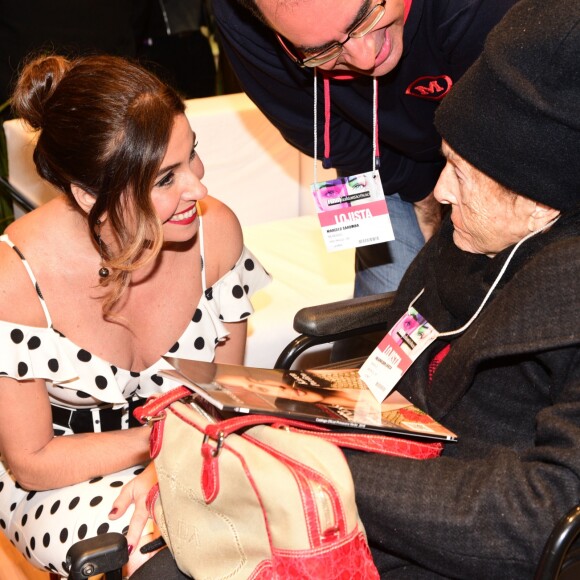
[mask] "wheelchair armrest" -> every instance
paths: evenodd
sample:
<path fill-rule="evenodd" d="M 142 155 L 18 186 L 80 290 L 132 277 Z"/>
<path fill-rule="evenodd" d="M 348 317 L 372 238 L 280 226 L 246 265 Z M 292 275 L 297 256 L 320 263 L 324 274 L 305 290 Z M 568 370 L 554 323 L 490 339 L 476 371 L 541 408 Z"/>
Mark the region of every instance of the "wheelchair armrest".
<path fill-rule="evenodd" d="M 324 337 L 333 336 L 347 332 L 364 333 L 378 325 L 384 324 L 386 319 L 386 312 L 393 300 L 395 292 L 386 293 L 356 298 L 304 308 L 295 315 L 294 322 L 294 329 L 301 334 L 316 337 Z"/>
<path fill-rule="evenodd" d="M 289 369 L 297 357 L 303 352 L 314 345 L 327 343 L 384 329 L 386 320 L 386 313 L 393 300 L 395 293 L 391 292 L 364 297 L 356 298 L 304 308 L 297 312 L 294 319 L 294 328 L 299 334 L 280 354 L 275 364 L 275 368 Z"/>
<path fill-rule="evenodd" d="M 66 561 L 69 566 L 69 580 L 86 580 L 92 576 L 108 572 L 106 578 L 122 580 L 122 566 L 128 562 L 128 549 L 126 537 L 119 533 L 111 532 L 77 542 L 71 546 L 67 553 Z"/>

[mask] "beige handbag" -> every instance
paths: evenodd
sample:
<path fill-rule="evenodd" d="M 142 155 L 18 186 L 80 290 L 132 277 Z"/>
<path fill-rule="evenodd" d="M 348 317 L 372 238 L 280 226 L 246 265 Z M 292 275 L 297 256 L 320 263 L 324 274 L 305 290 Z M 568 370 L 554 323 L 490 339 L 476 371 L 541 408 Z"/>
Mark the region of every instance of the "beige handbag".
<path fill-rule="evenodd" d="M 373 563 L 356 507 L 352 477 L 341 448 L 315 434 L 318 426 L 295 421 L 259 415 L 244 415 L 217 422 L 190 398 L 179 401 L 192 393 L 184 387 L 180 387 L 138 408 L 135 414 L 142 422 L 152 421 L 151 450 L 158 476 L 158 484 L 149 495 L 149 508 L 179 568 L 194 579 L 296 579 L 300 578 L 377 580 L 379 576 Z M 292 432 L 293 426 L 307 432 Z"/>

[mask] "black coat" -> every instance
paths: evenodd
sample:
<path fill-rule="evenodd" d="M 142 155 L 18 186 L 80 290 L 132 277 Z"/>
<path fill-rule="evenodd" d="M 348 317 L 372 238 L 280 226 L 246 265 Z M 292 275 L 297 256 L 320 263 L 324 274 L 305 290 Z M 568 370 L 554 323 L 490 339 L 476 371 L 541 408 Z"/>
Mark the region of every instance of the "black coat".
<path fill-rule="evenodd" d="M 352 452 L 348 458 L 356 485 L 358 506 L 382 578 L 430 578 L 447 577 L 468 579 L 531 578 L 546 540 L 556 520 L 580 500 L 580 220 L 577 215 L 560 219 L 550 231 L 531 238 L 520 247 L 483 311 L 463 334 L 451 339 L 451 349 L 428 384 L 427 365 L 445 343 L 440 338 L 418 359 L 399 384 L 400 391 L 460 436 L 457 444 L 448 444 L 442 457 L 424 462 Z M 492 259 L 459 251 L 451 242 L 452 228 L 447 222 L 441 231 L 424 249 L 405 276 L 393 307 L 391 324 L 395 322 L 423 287 L 426 291 L 415 306 L 438 331 L 454 330 L 472 315 L 505 261 L 508 250 Z"/>

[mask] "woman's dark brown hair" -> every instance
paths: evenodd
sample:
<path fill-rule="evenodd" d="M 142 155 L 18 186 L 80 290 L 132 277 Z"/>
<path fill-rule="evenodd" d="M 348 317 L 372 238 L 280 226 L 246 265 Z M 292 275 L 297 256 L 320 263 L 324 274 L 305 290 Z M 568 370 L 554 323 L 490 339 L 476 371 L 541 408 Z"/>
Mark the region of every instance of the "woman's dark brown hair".
<path fill-rule="evenodd" d="M 184 112 L 184 104 L 175 91 L 140 66 L 119 57 L 107 56 L 89 56 L 70 61 L 60 56 L 47 56 L 34 59 L 23 68 L 11 102 L 15 113 L 40 133 L 33 157 L 39 174 L 66 194 L 72 204 L 78 207 L 70 186 L 76 186 L 95 197 L 95 202 L 88 216 L 88 226 L 94 241 L 98 234 L 98 220 L 105 215 L 116 238 L 116 253 L 104 246 L 105 264 L 112 273 L 104 282 L 111 287 L 103 302 L 103 314 L 109 315 L 129 282 L 131 272 L 156 256 L 162 244 L 161 224 L 151 204 L 150 193 L 167 148 L 175 116 Z"/>

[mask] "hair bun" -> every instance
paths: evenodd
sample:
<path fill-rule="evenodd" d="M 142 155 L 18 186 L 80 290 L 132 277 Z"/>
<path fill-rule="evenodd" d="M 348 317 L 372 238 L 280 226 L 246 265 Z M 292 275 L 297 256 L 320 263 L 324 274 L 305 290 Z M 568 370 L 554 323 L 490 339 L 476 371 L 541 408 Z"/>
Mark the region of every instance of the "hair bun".
<path fill-rule="evenodd" d="M 28 62 L 23 68 L 13 94 L 12 101 L 12 108 L 16 116 L 21 117 L 34 129 L 42 128 L 46 105 L 61 80 L 70 68 L 70 62 L 62 56 L 51 55 L 38 57 Z"/>

